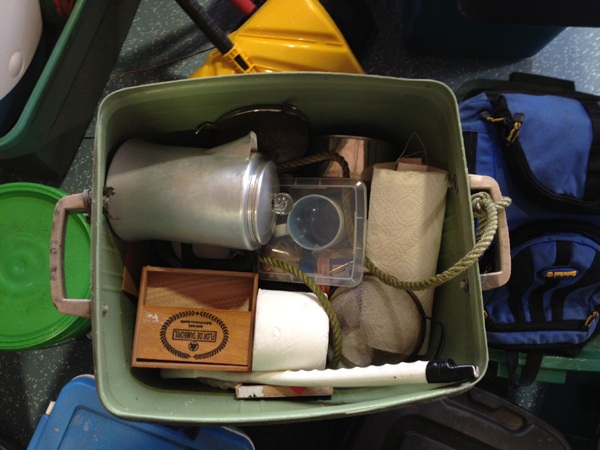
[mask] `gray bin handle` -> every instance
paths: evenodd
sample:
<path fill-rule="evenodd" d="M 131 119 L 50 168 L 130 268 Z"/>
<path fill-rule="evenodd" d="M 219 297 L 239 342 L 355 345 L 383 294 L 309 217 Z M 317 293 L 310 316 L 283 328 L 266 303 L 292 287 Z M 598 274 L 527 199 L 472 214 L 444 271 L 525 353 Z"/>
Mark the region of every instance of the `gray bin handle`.
<path fill-rule="evenodd" d="M 64 261 L 64 244 L 66 233 L 69 212 L 85 212 L 85 198 L 83 193 L 63 197 L 56 205 L 53 218 L 50 245 L 50 281 L 52 297 L 55 306 L 58 311 L 63 314 L 87 318 L 91 318 L 91 300 L 87 299 L 67 299 L 66 289 Z"/>
<path fill-rule="evenodd" d="M 501 286 L 507 283 L 511 274 L 511 260 L 509 235 L 506 214 L 503 208 L 498 211 L 498 228 L 496 234 L 496 241 L 495 241 L 499 264 L 499 270 L 494 272 L 482 274 L 480 275 L 482 291 L 493 289 Z M 469 175 L 469 180 L 471 189 L 484 190 L 489 191 L 491 197 L 494 202 L 498 202 L 502 196 L 499 186 L 496 180 L 489 176 L 473 175 Z"/>

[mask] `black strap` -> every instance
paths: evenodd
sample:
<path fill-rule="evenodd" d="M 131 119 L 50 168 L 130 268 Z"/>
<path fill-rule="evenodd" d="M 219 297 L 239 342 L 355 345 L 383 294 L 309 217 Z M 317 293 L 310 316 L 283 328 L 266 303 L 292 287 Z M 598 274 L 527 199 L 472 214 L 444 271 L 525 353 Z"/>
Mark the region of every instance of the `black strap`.
<path fill-rule="evenodd" d="M 516 323 L 521 323 L 526 322 L 522 298 L 533 282 L 535 276 L 533 259 L 531 253 L 531 249 L 527 247 L 517 254 L 512 260 L 513 271 L 507 284 L 507 288 L 509 295 L 508 300 L 508 304 Z"/>
<path fill-rule="evenodd" d="M 463 139 L 465 150 L 465 157 L 466 155 L 468 174 L 476 174 L 477 150 L 478 133 L 474 132 L 463 132 Z"/>
<path fill-rule="evenodd" d="M 576 87 L 575 82 L 558 78 L 522 72 L 514 72 L 509 75 L 509 82 L 514 83 L 527 84 L 539 90 L 543 90 L 550 93 L 576 92 Z"/>
<path fill-rule="evenodd" d="M 540 369 L 543 358 L 543 352 L 531 352 L 527 354 L 525 365 L 523 367 L 520 378 L 516 381 L 515 375 L 518 364 L 519 354 L 516 352 L 507 352 L 507 356 L 509 369 L 509 376 L 512 382 L 516 386 L 523 387 L 530 386 L 536 379 Z"/>
<path fill-rule="evenodd" d="M 571 92 L 567 91 L 557 92 L 549 92 L 542 90 L 528 89 L 523 89 L 505 88 L 507 89 L 495 90 L 484 90 L 485 94 L 492 103 L 500 96 L 506 94 L 520 94 L 544 96 L 545 95 L 552 95 L 560 97 L 576 99 L 582 101 L 600 101 L 600 96 L 579 92 Z"/>
<path fill-rule="evenodd" d="M 593 224 L 571 220 L 560 219 L 560 220 L 533 222 L 523 225 L 516 229 L 510 231 L 509 235 L 511 248 L 514 248 L 522 244 L 543 233 L 577 233 L 582 234 L 600 244 L 600 229 Z"/>
<path fill-rule="evenodd" d="M 544 309 L 544 295 L 550 290 L 558 286 L 561 281 L 560 279 L 545 279 L 545 282 L 532 291 L 529 298 L 529 310 L 531 318 L 531 322 L 546 322 L 546 319 Z M 556 241 L 556 253 L 553 267 L 565 267 L 569 265 L 571 257 L 571 243 L 566 241 Z"/>
<path fill-rule="evenodd" d="M 583 106 L 589 114 L 593 128 L 593 137 L 589 155 L 586 182 L 585 191 L 583 199 L 587 201 L 594 201 L 600 199 L 600 107 L 597 101 L 585 100 L 580 100 Z"/>

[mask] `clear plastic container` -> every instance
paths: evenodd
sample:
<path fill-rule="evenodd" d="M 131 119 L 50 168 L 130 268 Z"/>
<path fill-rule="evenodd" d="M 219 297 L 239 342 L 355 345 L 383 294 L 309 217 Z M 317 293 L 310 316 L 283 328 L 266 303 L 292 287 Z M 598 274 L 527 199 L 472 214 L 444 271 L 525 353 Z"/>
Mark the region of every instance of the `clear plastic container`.
<path fill-rule="evenodd" d="M 330 286 L 357 286 L 363 278 L 363 267 L 366 239 L 366 188 L 361 180 L 324 178 L 281 178 L 280 183 L 280 192 L 288 194 L 293 201 L 293 206 L 288 214 L 279 216 L 273 237 L 261 250 L 261 255 L 284 261 L 301 270 L 315 280 L 319 285 Z M 259 267 L 259 277 L 264 280 L 301 283 L 295 276 L 262 262 Z"/>

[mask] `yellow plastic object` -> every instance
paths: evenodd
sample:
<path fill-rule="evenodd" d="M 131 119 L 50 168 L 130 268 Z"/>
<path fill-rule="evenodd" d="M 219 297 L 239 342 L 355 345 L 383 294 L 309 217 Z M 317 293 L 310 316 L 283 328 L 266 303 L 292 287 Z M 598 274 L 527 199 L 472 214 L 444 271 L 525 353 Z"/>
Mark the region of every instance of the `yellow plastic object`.
<path fill-rule="evenodd" d="M 318 0 L 269 0 L 236 31 L 229 36 L 235 46 L 225 57 L 217 50 L 213 51 L 202 66 L 189 77 L 194 78 L 242 73 L 231 60 L 240 52 L 250 64 L 250 72 L 318 71 L 363 74 L 364 72 L 335 23 Z M 230 55 L 233 51 L 236 55 Z"/>

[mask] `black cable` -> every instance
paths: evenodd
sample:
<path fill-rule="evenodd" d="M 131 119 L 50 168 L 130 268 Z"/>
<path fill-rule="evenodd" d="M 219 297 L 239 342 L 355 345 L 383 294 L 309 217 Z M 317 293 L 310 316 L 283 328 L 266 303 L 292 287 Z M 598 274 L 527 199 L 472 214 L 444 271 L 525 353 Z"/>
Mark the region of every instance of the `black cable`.
<path fill-rule="evenodd" d="M 435 321 L 431 318 L 428 317 L 432 324 L 437 324 L 440 328 L 441 329 L 440 334 L 440 341 L 439 341 L 437 350 L 432 359 L 434 359 L 435 360 L 439 358 L 445 344 L 445 329 L 443 324 L 439 321 Z"/>
<path fill-rule="evenodd" d="M 442 323 L 427 316 L 417 296 L 411 290 L 406 290 L 413 300 L 421 317 L 421 326 L 418 343 L 415 349 L 408 358 L 407 361 L 412 361 L 416 359 L 424 344 L 426 329 L 426 320 L 429 320 L 433 324 L 440 326 L 440 340 L 438 344 L 438 347 L 432 359 L 438 359 L 443 349 L 445 342 L 445 329 Z"/>
<path fill-rule="evenodd" d="M 406 360 L 409 361 L 415 361 L 424 344 L 426 333 L 426 323 L 427 317 L 425 312 L 422 306 L 420 301 L 414 292 L 407 289 L 406 291 L 412 299 L 416 306 L 418 311 L 421 318 L 421 323 L 418 341 L 413 351 Z"/>

